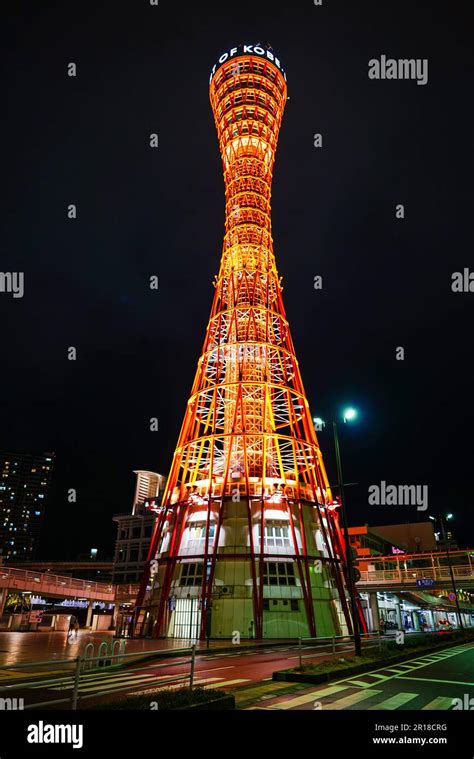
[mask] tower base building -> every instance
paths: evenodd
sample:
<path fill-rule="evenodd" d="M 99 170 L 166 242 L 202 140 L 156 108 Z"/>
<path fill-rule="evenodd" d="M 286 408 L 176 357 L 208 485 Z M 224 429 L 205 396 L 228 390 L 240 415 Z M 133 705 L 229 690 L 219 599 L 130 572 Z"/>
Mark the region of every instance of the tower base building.
<path fill-rule="evenodd" d="M 279 59 L 269 46 L 242 45 L 222 54 L 210 75 L 210 97 L 219 141 L 225 184 L 226 212 L 224 241 L 220 269 L 214 280 L 215 293 L 204 341 L 161 506 L 155 509 L 157 517 L 136 607 L 135 633 L 188 639 L 223 638 L 288 638 L 336 635 L 353 631 L 346 596 L 347 575 L 345 549 L 338 523 L 337 504 L 333 501 L 300 372 L 282 298 L 282 284 L 276 268 L 270 218 L 272 174 L 279 131 L 287 95 L 286 76 Z"/>

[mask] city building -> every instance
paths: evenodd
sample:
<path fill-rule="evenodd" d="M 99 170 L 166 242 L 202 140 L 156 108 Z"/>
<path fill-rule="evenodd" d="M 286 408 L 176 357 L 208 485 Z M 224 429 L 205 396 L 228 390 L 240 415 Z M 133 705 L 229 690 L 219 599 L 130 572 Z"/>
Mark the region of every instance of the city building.
<path fill-rule="evenodd" d="M 286 77 L 277 54 L 268 46 L 241 45 L 223 53 L 210 73 L 210 95 L 223 165 L 226 206 L 225 234 L 219 272 L 214 279 L 215 293 L 205 339 L 161 506 L 156 509 L 157 523 L 137 600 L 135 634 L 198 639 L 232 637 L 237 630 L 244 637 L 256 639 L 338 635 L 353 630 L 347 599 L 345 549 L 339 524 L 338 505 L 332 497 L 282 299 L 282 285 L 274 257 L 270 212 L 272 174 L 280 126 L 287 99 Z"/>
<path fill-rule="evenodd" d="M 367 525 L 349 528 L 349 541 L 357 556 L 358 581 L 357 586 L 363 611 L 369 631 L 381 630 L 389 634 L 397 631 L 412 632 L 428 632 L 459 627 L 451 570 L 455 579 L 456 591 L 464 627 L 474 627 L 474 584 L 471 579 L 474 575 L 473 554 L 470 550 L 453 550 L 450 544 L 448 555 L 444 546 L 436 541 L 432 522 L 423 522 L 371 527 Z"/>
<path fill-rule="evenodd" d="M 119 514 L 114 515 L 113 521 L 117 523 L 117 534 L 112 574 L 113 584 L 132 583 L 138 583 L 142 577 L 151 539 L 153 527 L 156 517 L 156 509 L 160 505 L 165 483 L 164 475 L 144 470 L 137 470 L 135 491 L 131 513 Z"/>
<path fill-rule="evenodd" d="M 377 556 L 387 556 L 391 554 L 395 555 L 406 552 L 401 547 L 379 533 L 378 528 L 373 528 L 366 524 L 362 526 L 348 528 L 349 542 L 351 548 L 355 550 L 357 556 L 359 569 L 363 570 L 373 563 L 373 558 Z M 368 561 L 363 561 L 365 557 Z"/>
<path fill-rule="evenodd" d="M 0 557 L 5 561 L 34 560 L 36 553 L 44 514 L 50 492 L 55 457 L 55 453 L 44 453 L 36 454 L 7 452 L 0 454 Z"/>
<path fill-rule="evenodd" d="M 377 526 L 372 527 L 372 531 L 383 537 L 388 541 L 398 546 L 408 553 L 423 552 L 434 550 L 438 547 L 433 521 L 428 520 L 424 522 L 416 522 Z"/>

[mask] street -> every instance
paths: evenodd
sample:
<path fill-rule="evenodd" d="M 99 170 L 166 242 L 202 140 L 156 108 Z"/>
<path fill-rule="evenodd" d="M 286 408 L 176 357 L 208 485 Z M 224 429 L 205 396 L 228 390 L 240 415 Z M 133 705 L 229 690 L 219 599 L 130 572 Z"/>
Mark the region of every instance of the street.
<path fill-rule="evenodd" d="M 299 658 L 298 646 L 290 644 L 277 648 L 264 647 L 261 651 L 241 650 L 197 654 L 193 685 L 214 689 L 222 689 L 235 693 L 237 708 L 275 710 L 357 709 L 410 710 L 428 709 L 439 710 L 453 708 L 453 699 L 458 698 L 466 709 L 474 692 L 474 644 L 465 644 L 417 657 L 404 663 L 375 669 L 367 673 L 317 686 L 272 681 L 273 672 L 297 666 Z M 125 668 L 81 673 L 78 694 L 78 708 L 133 694 L 158 695 L 161 683 L 179 675 L 189 676 L 189 660 L 184 663 L 177 656 L 169 659 L 138 663 Z M 56 702 L 66 699 L 62 708 L 68 708 L 73 688 L 71 675 L 53 664 L 43 671 L 37 669 L 17 670 L 0 669 L 0 691 L 2 697 L 22 697 L 26 708 Z M 162 687 L 182 688 L 183 681 L 179 681 Z M 327 653 L 316 653 L 315 660 L 328 657 Z"/>
<path fill-rule="evenodd" d="M 246 708 L 273 710 L 446 710 L 454 709 L 453 699 L 460 699 L 463 708 L 468 708 L 469 701 L 474 695 L 474 647 L 471 643 L 415 658 L 406 662 L 388 667 L 375 669 L 364 674 L 315 687 L 300 687 L 291 695 L 264 696 L 252 704 L 247 704 Z"/>

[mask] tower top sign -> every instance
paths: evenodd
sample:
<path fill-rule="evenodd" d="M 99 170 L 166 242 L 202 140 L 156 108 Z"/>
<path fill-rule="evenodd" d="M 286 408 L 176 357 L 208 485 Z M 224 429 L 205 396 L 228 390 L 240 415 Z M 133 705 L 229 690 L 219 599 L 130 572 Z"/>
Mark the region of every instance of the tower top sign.
<path fill-rule="evenodd" d="M 241 44 L 221 54 L 217 62 L 212 68 L 209 81 L 210 84 L 214 75 L 220 66 L 233 58 L 246 55 L 255 55 L 266 59 L 275 65 L 282 73 L 286 81 L 286 74 L 282 66 L 280 61 L 273 51 L 271 47 L 267 45 L 262 45 L 259 43 L 254 44 Z"/>

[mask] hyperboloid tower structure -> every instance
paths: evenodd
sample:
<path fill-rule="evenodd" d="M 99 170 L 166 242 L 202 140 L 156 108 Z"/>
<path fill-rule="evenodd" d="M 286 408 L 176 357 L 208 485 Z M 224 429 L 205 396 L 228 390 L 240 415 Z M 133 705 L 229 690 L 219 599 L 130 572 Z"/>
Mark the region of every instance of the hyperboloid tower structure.
<path fill-rule="evenodd" d="M 352 630 L 346 595 L 344 543 L 306 397 L 282 299 L 282 288 L 274 257 L 270 212 L 272 175 L 278 136 L 287 96 L 286 74 L 271 48 L 257 45 L 242 45 L 222 55 L 210 75 L 210 96 L 221 152 L 225 184 L 226 214 L 223 250 L 209 322 L 161 506 L 157 510 L 157 518 L 136 608 L 136 633 L 185 638 L 232 637 L 279 638 L 338 634 Z"/>

